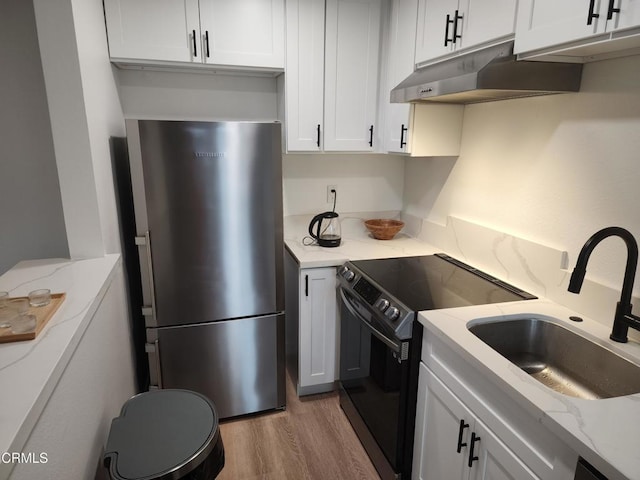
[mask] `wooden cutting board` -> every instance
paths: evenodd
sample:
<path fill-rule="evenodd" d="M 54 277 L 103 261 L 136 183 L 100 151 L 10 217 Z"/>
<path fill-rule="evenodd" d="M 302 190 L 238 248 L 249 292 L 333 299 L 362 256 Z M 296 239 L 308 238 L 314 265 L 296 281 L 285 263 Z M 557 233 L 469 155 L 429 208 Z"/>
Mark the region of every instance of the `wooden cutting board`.
<path fill-rule="evenodd" d="M 35 330 L 28 332 L 16 334 L 12 333 L 10 328 L 0 328 L 0 343 L 4 343 L 31 340 L 35 339 L 60 306 L 66 297 L 66 293 L 52 293 L 50 302 L 48 305 L 40 307 L 29 307 L 28 314 L 34 315 L 36 318 L 36 325 Z M 14 298 L 28 298 L 26 297 L 11 297 Z"/>

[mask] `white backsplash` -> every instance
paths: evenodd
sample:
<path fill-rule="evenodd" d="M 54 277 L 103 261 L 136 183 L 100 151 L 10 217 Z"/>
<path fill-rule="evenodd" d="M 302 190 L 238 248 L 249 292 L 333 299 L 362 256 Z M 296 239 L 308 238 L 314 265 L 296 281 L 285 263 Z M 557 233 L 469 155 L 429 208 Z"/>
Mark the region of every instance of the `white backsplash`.
<path fill-rule="evenodd" d="M 569 264 L 567 252 L 557 247 L 546 245 L 494 229 L 491 227 L 452 216 L 448 217 L 445 225 L 426 220 L 404 213 L 402 218 L 414 228 L 421 223 L 418 238 L 435 246 L 457 258 L 535 295 L 549 299 L 592 318 L 607 327 L 612 326 L 615 308 L 620 296 L 621 285 L 610 287 L 586 278 L 580 294 L 572 294 L 567 291 L 569 278 L 574 267 L 573 263 Z M 629 336 L 635 339 L 640 339 L 640 334 L 630 329 Z M 622 270 L 619 281 L 622 282 Z M 636 297 L 635 303 L 640 304 Z"/>
<path fill-rule="evenodd" d="M 404 157 L 396 155 L 364 154 L 288 154 L 283 157 L 284 206 L 285 216 L 317 213 L 332 209 L 333 205 L 327 201 L 327 185 L 336 185 L 337 194 L 336 212 L 400 211 L 403 207 Z"/>

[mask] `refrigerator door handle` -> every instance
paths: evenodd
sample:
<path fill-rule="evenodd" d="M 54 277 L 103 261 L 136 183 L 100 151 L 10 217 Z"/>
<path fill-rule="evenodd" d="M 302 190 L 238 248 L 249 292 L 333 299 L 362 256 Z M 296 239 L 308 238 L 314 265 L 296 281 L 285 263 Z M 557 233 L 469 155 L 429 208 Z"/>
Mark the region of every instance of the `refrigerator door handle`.
<path fill-rule="evenodd" d="M 150 389 L 156 388 L 163 389 L 162 372 L 160 362 L 159 342 L 160 341 L 156 340 L 152 343 L 145 343 L 145 350 L 148 355 L 149 359 L 150 375 Z"/>
<path fill-rule="evenodd" d="M 142 316 L 151 317 L 151 322 L 148 322 L 148 326 L 157 327 L 155 293 L 152 256 L 151 250 L 150 231 L 146 231 L 142 237 L 135 237 L 135 242 L 137 246 L 146 246 L 146 257 L 149 280 L 149 288 L 151 305 L 143 305 L 142 310 Z"/>

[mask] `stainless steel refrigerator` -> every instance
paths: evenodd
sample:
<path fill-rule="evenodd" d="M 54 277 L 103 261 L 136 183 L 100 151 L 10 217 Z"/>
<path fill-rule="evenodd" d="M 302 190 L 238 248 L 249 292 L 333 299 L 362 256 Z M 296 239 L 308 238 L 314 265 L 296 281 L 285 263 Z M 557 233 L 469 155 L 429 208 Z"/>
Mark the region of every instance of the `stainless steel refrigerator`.
<path fill-rule="evenodd" d="M 151 388 L 181 388 L 197 391 L 209 397 L 215 404 L 221 418 L 285 407 L 283 246 L 281 133 L 279 123 L 128 120 L 126 125 L 143 293 L 146 345 L 149 362 Z"/>

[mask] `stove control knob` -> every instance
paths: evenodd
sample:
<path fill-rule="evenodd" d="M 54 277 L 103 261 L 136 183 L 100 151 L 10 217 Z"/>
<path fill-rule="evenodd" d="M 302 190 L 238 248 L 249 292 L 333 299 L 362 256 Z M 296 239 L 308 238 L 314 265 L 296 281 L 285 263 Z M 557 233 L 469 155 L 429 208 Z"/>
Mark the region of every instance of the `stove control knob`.
<path fill-rule="evenodd" d="M 383 312 L 389 308 L 390 304 L 390 302 L 386 299 L 382 298 L 380 299 L 379 299 L 376 306 L 382 312 Z"/>
<path fill-rule="evenodd" d="M 396 321 L 399 317 L 400 313 L 399 309 L 395 307 L 391 307 L 389 308 L 388 308 L 385 314 L 385 315 L 388 319 L 392 321 Z"/>
<path fill-rule="evenodd" d="M 344 266 L 340 269 L 339 273 L 347 282 L 351 282 L 353 281 L 355 277 L 355 273 L 345 266 Z"/>

